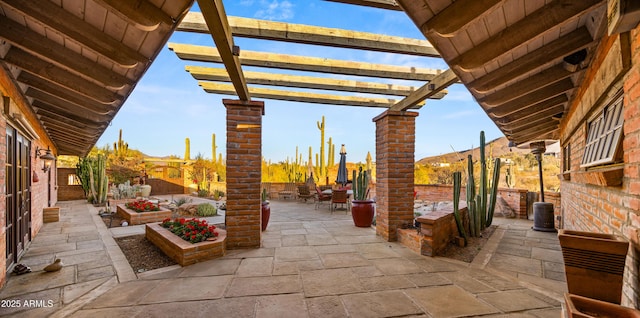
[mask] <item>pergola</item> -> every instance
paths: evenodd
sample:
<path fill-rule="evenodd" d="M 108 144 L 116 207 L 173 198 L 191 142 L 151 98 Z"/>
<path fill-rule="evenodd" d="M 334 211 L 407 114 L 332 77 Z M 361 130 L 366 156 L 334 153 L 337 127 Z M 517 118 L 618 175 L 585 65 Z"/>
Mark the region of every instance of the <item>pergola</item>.
<path fill-rule="evenodd" d="M 443 98 L 446 87 L 459 81 L 467 87 L 483 109 L 512 142 L 518 143 L 547 138 L 556 139 L 569 105 L 585 92 L 575 90 L 587 76 L 595 47 L 606 31 L 606 1 L 600 0 L 333 0 L 350 4 L 405 11 L 429 41 L 226 16 L 221 0 L 198 0 L 202 13 L 187 13 L 193 0 L 64 0 L 52 1 L 0 0 L 0 62 L 9 72 L 30 110 L 26 116 L 40 123 L 44 130 L 40 137 L 55 145 L 58 154 L 85 155 L 97 141 L 171 34 L 175 30 L 210 33 L 216 48 L 173 43 L 169 46 L 180 58 L 224 64 L 224 68 L 195 66 L 186 68 L 207 92 L 238 95 L 238 100 L 223 100 L 227 110 L 227 152 L 229 200 L 237 199 L 237 206 L 229 205 L 227 220 L 231 247 L 254 247 L 260 244 L 259 210 L 261 126 L 264 104 L 253 98 L 277 99 L 337 105 L 380 107 L 385 111 L 376 118 L 376 138 L 378 233 L 389 240 L 395 240 L 395 229 L 412 219 L 413 158 L 416 109 L 428 98 Z M 245 37 L 444 58 L 451 70 L 433 70 L 279 54 L 244 51 L 234 44 L 234 37 Z M 255 66 L 343 75 L 354 75 L 390 79 L 409 79 L 425 83 L 417 88 L 386 83 L 244 71 L 242 66 Z M 382 94 L 399 99 L 364 97 L 360 94 Z M 9 117 L 17 124 L 25 123 L 9 109 Z M 335 94 L 313 93 L 314 89 L 341 91 Z M 254 87 L 250 85 L 275 86 L 279 88 Z"/>

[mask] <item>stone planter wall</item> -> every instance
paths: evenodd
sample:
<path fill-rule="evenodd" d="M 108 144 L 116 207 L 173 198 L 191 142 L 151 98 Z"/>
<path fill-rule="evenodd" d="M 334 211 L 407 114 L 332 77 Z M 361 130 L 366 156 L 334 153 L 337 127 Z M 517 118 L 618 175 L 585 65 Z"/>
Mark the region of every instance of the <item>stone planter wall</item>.
<path fill-rule="evenodd" d="M 224 256 L 226 252 L 226 231 L 221 229 L 217 229 L 219 235 L 215 241 L 205 241 L 198 243 L 191 243 L 184 240 L 163 227 L 158 223 L 146 224 L 145 231 L 146 238 L 163 251 L 168 256 L 182 266 L 186 266 L 200 262 Z"/>
<path fill-rule="evenodd" d="M 136 225 L 143 224 L 147 223 L 160 222 L 165 219 L 172 217 L 172 211 L 161 206 L 159 211 L 137 212 L 127 208 L 124 204 L 117 204 L 117 214 L 128 221 L 129 225 Z"/>
<path fill-rule="evenodd" d="M 435 256 L 440 254 L 446 247 L 448 243 L 454 240 L 458 235 L 457 225 L 452 210 L 446 211 L 440 210 L 438 211 L 434 211 L 425 215 L 418 217 L 417 220 L 421 225 L 419 238 L 420 240 L 420 254 L 427 256 Z M 459 208 L 463 221 L 464 227 L 468 229 L 468 212 L 466 207 L 461 207 Z M 408 247 L 413 249 L 410 245 Z"/>

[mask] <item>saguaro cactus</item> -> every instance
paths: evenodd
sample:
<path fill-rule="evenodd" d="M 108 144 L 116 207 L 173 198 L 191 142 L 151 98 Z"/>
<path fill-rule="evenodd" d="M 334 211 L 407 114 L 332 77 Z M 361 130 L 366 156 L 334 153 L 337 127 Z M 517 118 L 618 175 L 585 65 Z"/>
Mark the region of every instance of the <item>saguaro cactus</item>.
<path fill-rule="evenodd" d="M 128 149 L 128 143 L 124 142 L 122 138 L 122 129 L 120 129 L 119 132 L 119 137 L 117 142 L 114 142 L 114 155 L 118 158 L 123 158 L 127 155 Z"/>
<path fill-rule="evenodd" d="M 319 156 L 320 154 L 319 170 L 322 172 L 326 171 L 325 170 L 325 144 L 324 146 L 325 140 L 325 116 L 322 116 L 322 122 L 317 121 L 317 126 L 321 133 L 320 152 Z"/>
<path fill-rule="evenodd" d="M 216 163 L 217 158 L 216 153 L 217 148 L 216 143 L 216 136 L 214 132 L 212 135 L 212 159 L 213 163 Z"/>
<path fill-rule="evenodd" d="M 190 160 L 190 140 L 189 138 L 185 138 L 185 151 L 184 160 Z"/>

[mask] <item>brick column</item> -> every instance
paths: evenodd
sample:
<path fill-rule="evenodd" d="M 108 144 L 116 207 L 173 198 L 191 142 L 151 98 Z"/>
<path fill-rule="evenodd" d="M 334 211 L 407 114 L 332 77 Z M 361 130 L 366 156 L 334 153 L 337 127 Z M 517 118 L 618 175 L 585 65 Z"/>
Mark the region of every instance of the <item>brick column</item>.
<path fill-rule="evenodd" d="M 396 111 L 386 111 L 373 119 L 376 124 L 376 172 L 377 176 L 376 187 L 376 233 L 388 241 L 397 241 L 397 230 L 401 225 L 413 222 L 414 216 L 413 205 L 414 177 L 415 124 L 415 119 L 418 115 L 418 112 Z"/>
<path fill-rule="evenodd" d="M 264 106 L 264 102 L 251 102 L 223 99 L 227 112 L 227 137 L 226 146 L 227 156 L 226 160 L 227 168 L 227 208 L 225 218 L 227 237 L 227 249 L 250 248 L 259 248 L 261 244 L 261 198 L 260 194 L 261 182 L 261 125 Z"/>

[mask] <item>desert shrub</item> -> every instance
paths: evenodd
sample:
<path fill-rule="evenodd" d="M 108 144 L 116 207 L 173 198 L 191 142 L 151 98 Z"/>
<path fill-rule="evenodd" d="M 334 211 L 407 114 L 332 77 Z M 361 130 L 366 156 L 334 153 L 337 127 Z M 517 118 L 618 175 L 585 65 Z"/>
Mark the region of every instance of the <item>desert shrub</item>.
<path fill-rule="evenodd" d="M 209 191 L 205 189 L 201 189 L 197 191 L 197 196 L 200 197 L 208 197 L 209 195 Z"/>
<path fill-rule="evenodd" d="M 217 215 L 217 210 L 214 206 L 209 203 L 202 203 L 197 206 L 197 215 L 202 217 L 206 217 L 213 216 Z"/>
<path fill-rule="evenodd" d="M 174 200 L 175 205 L 178 207 L 179 207 L 184 204 L 189 203 L 192 201 L 190 198 L 185 197 L 181 197 L 176 200 Z"/>

